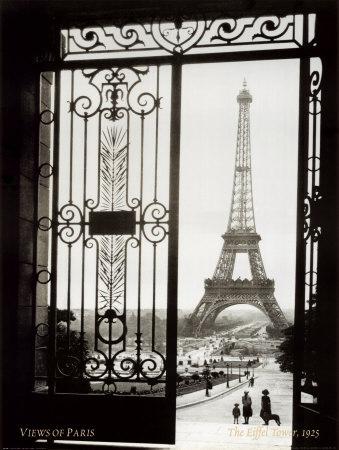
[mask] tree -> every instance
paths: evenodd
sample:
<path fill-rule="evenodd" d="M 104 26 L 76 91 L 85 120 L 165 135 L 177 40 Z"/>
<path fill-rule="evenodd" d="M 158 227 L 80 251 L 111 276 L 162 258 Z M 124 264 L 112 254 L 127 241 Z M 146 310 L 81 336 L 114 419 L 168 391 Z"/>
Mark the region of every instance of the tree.
<path fill-rule="evenodd" d="M 284 330 L 285 340 L 281 343 L 279 347 L 280 355 L 276 358 L 276 362 L 279 364 L 281 372 L 289 372 L 294 373 L 294 325 Z"/>
<path fill-rule="evenodd" d="M 63 377 L 56 380 L 56 391 L 61 392 L 86 393 L 91 392 L 90 381 L 82 377 L 83 373 L 83 363 L 89 355 L 88 344 L 84 336 L 81 339 L 81 333 L 75 330 L 67 329 L 67 324 L 68 320 L 74 322 L 76 317 L 73 311 L 65 309 L 61 310 L 57 309 L 56 314 L 57 325 L 56 344 L 57 373 Z"/>
<path fill-rule="evenodd" d="M 140 325 L 142 333 L 142 340 L 144 349 L 151 349 L 152 339 L 152 322 L 153 318 L 152 313 L 147 312 L 146 314 L 141 316 L 140 321 Z M 155 349 L 161 353 L 165 353 L 165 347 L 164 342 L 166 342 L 166 320 L 155 316 Z M 135 334 L 137 327 L 137 317 L 135 314 L 131 314 L 131 315 L 127 317 L 126 323 L 127 329 L 127 339 L 130 344 L 135 344 Z"/>
<path fill-rule="evenodd" d="M 58 309 L 58 307 L 56 312 L 57 314 L 57 319 L 56 317 L 57 323 L 64 322 L 68 323 L 67 322 L 68 320 L 68 316 L 70 321 L 75 321 L 76 319 L 76 317 L 73 311 L 72 310 L 64 309 Z"/>
<path fill-rule="evenodd" d="M 242 360 L 243 358 L 243 356 L 249 356 L 251 353 L 250 349 L 247 347 L 245 347 L 241 350 L 242 356 L 240 359 Z"/>
<path fill-rule="evenodd" d="M 196 373 L 193 373 L 191 377 L 194 382 L 200 381 L 200 376 L 198 372 L 194 372 Z"/>
<path fill-rule="evenodd" d="M 266 327 L 266 331 L 268 336 L 273 339 L 281 339 L 284 335 L 283 336 L 283 331 L 274 327 L 271 325 L 267 325 Z"/>
<path fill-rule="evenodd" d="M 302 366 L 302 375 L 305 379 L 305 385 L 312 385 L 311 381 L 318 381 L 318 370 L 317 363 L 319 351 L 319 336 L 320 334 L 318 316 L 316 309 L 312 308 L 312 309 L 305 312 L 304 346 Z M 293 325 L 284 330 L 285 339 L 279 347 L 280 353 L 276 360 L 280 367 L 280 371 L 294 373 L 294 351 L 295 347 L 294 336 L 295 330 L 294 325 Z"/>

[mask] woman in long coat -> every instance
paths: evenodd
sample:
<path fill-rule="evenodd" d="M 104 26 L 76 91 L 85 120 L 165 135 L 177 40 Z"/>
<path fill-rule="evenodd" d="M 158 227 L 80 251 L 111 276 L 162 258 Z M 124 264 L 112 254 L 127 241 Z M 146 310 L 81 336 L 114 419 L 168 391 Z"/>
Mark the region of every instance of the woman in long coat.
<path fill-rule="evenodd" d="M 252 402 L 251 398 L 248 394 L 248 391 L 244 391 L 244 395 L 242 398 L 243 410 L 244 424 L 248 424 L 249 422 L 249 417 L 251 417 L 253 412 L 252 411 L 252 406 L 251 408 Z"/>
<path fill-rule="evenodd" d="M 262 391 L 263 395 L 261 399 L 261 407 L 260 416 L 264 421 L 266 426 L 267 424 L 268 426 L 271 416 L 271 403 L 269 395 L 268 397 L 269 391 L 266 389 Z"/>

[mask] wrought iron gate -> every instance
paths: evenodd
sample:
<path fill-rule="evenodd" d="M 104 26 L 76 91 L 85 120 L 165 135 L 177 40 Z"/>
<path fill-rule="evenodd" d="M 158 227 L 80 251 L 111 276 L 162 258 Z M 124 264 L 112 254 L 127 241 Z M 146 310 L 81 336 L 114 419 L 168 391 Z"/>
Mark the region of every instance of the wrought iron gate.
<path fill-rule="evenodd" d="M 53 134 L 47 130 L 59 120 L 58 129 L 54 129 L 54 137 L 59 139 L 54 148 L 53 161 L 40 161 L 40 177 L 53 179 L 53 192 L 51 196 L 51 214 L 38 217 L 39 235 L 48 234 L 51 244 L 50 268 L 39 271 L 38 284 L 50 284 L 49 324 L 42 322 L 37 324 L 37 339 L 50 335 L 48 389 L 57 392 L 81 392 L 148 393 L 164 395 L 166 382 L 166 343 L 169 218 L 169 173 L 171 78 L 171 66 L 115 67 L 61 71 L 56 104 L 59 109 L 58 116 L 42 103 L 40 135 Z M 48 200 L 39 198 L 40 204 L 46 209 Z M 39 345 L 38 351 L 43 351 L 45 346 Z M 36 359 L 41 367 L 41 358 Z"/>

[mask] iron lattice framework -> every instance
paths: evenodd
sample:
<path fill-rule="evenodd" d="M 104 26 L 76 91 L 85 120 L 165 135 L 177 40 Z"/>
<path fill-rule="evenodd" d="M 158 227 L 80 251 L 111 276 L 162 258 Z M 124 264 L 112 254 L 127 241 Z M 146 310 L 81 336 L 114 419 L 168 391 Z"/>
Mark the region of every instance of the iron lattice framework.
<path fill-rule="evenodd" d="M 212 279 L 205 280 L 205 292 L 201 300 L 191 316 L 191 322 L 194 333 L 199 334 L 203 327 L 211 326 L 220 312 L 231 305 L 240 304 L 249 304 L 256 307 L 266 314 L 276 328 L 281 329 L 287 327 L 288 323 L 274 296 L 274 280 L 268 279 L 264 267 L 259 247 L 260 236 L 256 232 L 253 203 L 252 186 L 250 139 L 250 116 L 249 111 L 252 98 L 244 80 L 243 88 L 237 97 L 239 105 L 239 112 L 236 154 L 231 209 L 226 233 L 222 236 L 224 241 L 221 253 Z M 243 279 L 232 280 L 235 261 L 237 253 L 248 253 L 252 279 Z"/>

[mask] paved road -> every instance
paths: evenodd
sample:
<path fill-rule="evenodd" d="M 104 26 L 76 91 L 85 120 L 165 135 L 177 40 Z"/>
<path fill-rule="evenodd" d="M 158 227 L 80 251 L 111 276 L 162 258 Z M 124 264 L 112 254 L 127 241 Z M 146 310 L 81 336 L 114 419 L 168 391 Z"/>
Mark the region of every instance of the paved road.
<path fill-rule="evenodd" d="M 277 365 L 271 360 L 265 368 L 259 368 L 255 370 L 256 379 L 254 388 L 246 388 L 252 397 L 253 415 L 249 425 L 242 425 L 243 419 L 239 420 L 239 425 L 233 425 L 232 410 L 235 402 L 241 404 L 241 399 L 244 390 L 243 386 L 221 397 L 193 406 L 177 410 L 176 449 L 194 449 L 198 448 L 211 449 L 235 449 L 239 443 L 239 447 L 247 450 L 251 448 L 258 449 L 284 449 L 290 448 L 292 428 L 292 374 L 281 373 Z M 262 426 L 263 422 L 259 415 L 262 392 L 264 388 L 269 389 L 272 407 L 272 412 L 280 415 L 282 425 L 278 427 L 272 420 L 269 426 Z M 244 448 L 243 444 L 247 444 Z"/>

